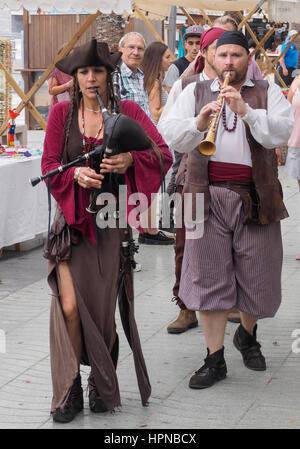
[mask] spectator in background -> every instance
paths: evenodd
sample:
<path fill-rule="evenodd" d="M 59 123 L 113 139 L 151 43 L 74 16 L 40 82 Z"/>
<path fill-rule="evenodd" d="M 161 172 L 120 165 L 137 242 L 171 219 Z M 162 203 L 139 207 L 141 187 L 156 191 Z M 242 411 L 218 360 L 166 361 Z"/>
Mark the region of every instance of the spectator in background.
<path fill-rule="evenodd" d="M 216 19 L 213 24 L 214 27 L 219 27 L 224 29 L 228 31 L 237 31 L 238 29 L 238 25 L 234 18 L 229 15 L 225 15 Z M 262 80 L 263 78 L 261 71 L 257 63 L 253 57 L 252 58 L 251 63 L 248 68 L 247 76 L 251 79 L 256 80 Z"/>
<path fill-rule="evenodd" d="M 264 49 L 267 51 L 273 52 L 272 51 L 274 50 L 275 40 L 273 33 L 267 40 L 264 45 Z"/>
<path fill-rule="evenodd" d="M 293 80 L 292 72 L 297 68 L 298 58 L 298 49 L 297 51 L 294 41 L 287 50 L 282 58 L 279 60 L 280 64 L 278 71 L 279 74 L 288 88 L 292 84 Z M 287 39 L 284 43 L 281 48 L 281 52 L 286 48 L 293 38 L 297 33 L 297 30 L 290 30 Z M 275 80 L 276 84 L 281 85 L 280 81 L 276 77 Z"/>
<path fill-rule="evenodd" d="M 277 37 L 276 39 L 275 37 L 275 53 L 279 55 L 281 53 L 281 49 L 282 47 L 283 41 L 282 39 Z"/>
<path fill-rule="evenodd" d="M 232 16 L 228 15 L 223 15 L 225 16 L 218 17 L 213 23 L 213 27 L 219 27 L 229 31 L 236 30 L 238 29 L 238 25 L 236 21 Z"/>
<path fill-rule="evenodd" d="M 178 59 L 171 64 L 167 72 L 164 80 L 163 85 L 169 93 L 171 89 L 176 80 L 180 77 L 190 64 L 197 56 L 200 49 L 200 38 L 204 30 L 202 26 L 196 25 L 188 27 L 184 36 L 185 44 L 186 55 Z"/>
<path fill-rule="evenodd" d="M 54 105 L 62 101 L 70 101 L 70 93 L 73 86 L 73 78 L 69 75 L 60 71 L 57 67 L 49 76 L 48 79 L 48 93 L 52 96 L 50 106 L 49 113 Z M 66 44 L 65 42 L 59 50 L 58 55 L 62 51 Z"/>
<path fill-rule="evenodd" d="M 169 48 L 161 42 L 157 41 L 150 44 L 146 49 L 141 67 L 144 74 L 144 87 L 148 95 L 150 110 L 152 116 L 156 124 L 158 121 L 165 105 L 167 101 L 168 93 L 162 85 L 165 74 L 170 66 L 171 62 L 171 54 Z"/>
<path fill-rule="evenodd" d="M 121 75 L 124 86 L 127 92 L 123 94 L 121 88 L 121 99 L 123 100 L 127 99 L 136 102 L 153 121 L 153 119 L 150 110 L 148 95 L 144 87 L 144 74 L 140 68 L 143 60 L 146 47 L 145 41 L 142 35 L 136 32 L 130 32 L 123 36 L 119 43 L 119 49 L 122 53 Z M 161 231 L 159 231 L 155 224 L 156 208 L 156 201 L 153 201 L 148 211 L 147 227 L 144 222 L 144 233 L 139 235 L 138 241 L 141 243 L 153 245 L 165 245 L 174 244 L 174 238 L 169 237 Z"/>
<path fill-rule="evenodd" d="M 300 76 L 297 76 L 292 83 L 289 90 L 287 98 L 292 105 L 294 113 L 295 121 L 292 133 L 288 142 L 288 153 L 285 165 L 285 173 L 292 178 L 297 179 L 298 185 L 300 191 L 300 135 L 299 131 L 300 127 Z M 296 257 L 297 260 L 300 260 L 300 253 Z"/>
<path fill-rule="evenodd" d="M 144 88 L 144 75 L 140 68 L 139 68 L 143 60 L 146 47 L 146 43 L 142 35 L 136 32 L 130 32 L 123 36 L 119 43 L 119 49 L 122 53 L 121 75 L 124 86 L 127 92 L 125 93 L 121 93 L 121 100 L 130 100 L 136 102 L 151 119 L 151 115 L 147 93 Z"/>

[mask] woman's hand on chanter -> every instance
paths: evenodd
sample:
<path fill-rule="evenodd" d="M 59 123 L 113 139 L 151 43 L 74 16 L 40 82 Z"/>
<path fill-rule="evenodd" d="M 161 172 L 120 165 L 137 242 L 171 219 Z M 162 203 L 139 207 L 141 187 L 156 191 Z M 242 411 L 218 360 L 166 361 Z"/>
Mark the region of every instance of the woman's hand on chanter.
<path fill-rule="evenodd" d="M 133 164 L 133 158 L 130 152 L 126 153 L 122 153 L 112 156 L 109 158 L 105 158 L 103 159 L 101 164 L 100 165 L 100 172 L 103 173 L 117 173 L 122 174 L 126 173 L 127 169 Z"/>
<path fill-rule="evenodd" d="M 77 181 L 80 186 L 84 188 L 97 188 L 97 189 L 101 188 L 103 178 L 105 177 L 101 174 L 97 174 L 96 171 L 89 167 L 81 167 L 79 173 Z"/>

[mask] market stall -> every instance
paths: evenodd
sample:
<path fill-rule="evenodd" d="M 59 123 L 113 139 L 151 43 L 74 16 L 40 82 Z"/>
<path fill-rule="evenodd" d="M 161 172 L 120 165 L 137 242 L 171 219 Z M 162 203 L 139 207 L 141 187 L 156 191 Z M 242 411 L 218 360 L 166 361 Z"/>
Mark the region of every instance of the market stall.
<path fill-rule="evenodd" d="M 47 193 L 46 186 L 42 183 L 33 189 L 29 181 L 31 177 L 40 175 L 41 157 L 41 149 L 17 148 L 19 152 L 17 156 L 13 150 L 10 154 L 0 153 L 0 254 L 2 248 L 12 245 L 21 243 L 32 239 L 47 231 L 48 216 Z M 22 152 L 26 154 L 22 156 Z"/>

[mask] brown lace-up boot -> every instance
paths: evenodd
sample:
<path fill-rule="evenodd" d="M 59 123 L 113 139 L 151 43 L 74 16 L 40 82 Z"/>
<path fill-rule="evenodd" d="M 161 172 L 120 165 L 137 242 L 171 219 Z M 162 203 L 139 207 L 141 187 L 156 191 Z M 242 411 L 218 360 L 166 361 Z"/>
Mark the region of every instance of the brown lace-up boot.
<path fill-rule="evenodd" d="M 195 313 L 196 312 L 185 309 L 184 310 L 180 310 L 180 311 L 179 315 L 175 321 L 170 324 L 167 328 L 168 333 L 175 334 L 183 333 L 189 329 L 193 328 L 198 326 L 198 321 Z"/>

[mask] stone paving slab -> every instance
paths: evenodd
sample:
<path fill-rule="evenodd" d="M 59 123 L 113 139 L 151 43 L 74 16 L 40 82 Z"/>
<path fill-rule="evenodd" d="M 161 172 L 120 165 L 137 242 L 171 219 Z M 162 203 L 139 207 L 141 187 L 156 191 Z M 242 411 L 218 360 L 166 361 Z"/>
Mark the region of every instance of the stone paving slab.
<path fill-rule="evenodd" d="M 85 408 L 74 421 L 66 425 L 54 424 L 49 414 L 52 392 L 51 385 L 49 347 L 49 320 L 50 292 L 45 279 L 46 265 L 39 249 L 0 261 L 0 276 L 4 282 L 0 286 L 0 329 L 5 330 L 6 344 L 6 353 L 0 353 L 0 429 L 55 429 L 59 428 L 76 429 L 237 429 L 274 428 L 291 429 L 300 428 L 300 353 L 292 352 L 293 331 L 300 328 L 300 262 L 295 260 L 295 256 L 300 250 L 300 213 L 298 188 L 295 181 L 286 178 L 280 166 L 280 174 L 283 184 L 285 201 L 291 217 L 282 222 L 284 250 L 284 261 L 282 277 L 282 304 L 275 318 L 262 320 L 259 324 L 258 337 L 262 344 L 268 367 L 266 372 L 256 372 L 246 369 L 242 362 L 240 353 L 233 347 L 232 340 L 237 324 L 228 323 L 225 337 L 226 359 L 228 370 L 227 378 L 210 389 L 197 391 L 188 388 L 189 377 L 201 366 L 206 355 L 205 340 L 201 325 L 181 335 L 169 335 L 166 330 L 167 325 L 177 316 L 178 307 L 170 301 L 174 279 L 173 247 L 149 247 L 141 245 L 138 259 L 144 270 L 135 274 L 136 316 L 144 353 L 152 386 L 152 392 L 149 407 L 142 407 L 138 391 L 132 355 L 124 335 L 117 311 L 117 327 L 120 338 L 120 355 L 118 369 L 122 406 L 116 413 L 92 414 L 88 407 L 88 398 L 85 393 Z M 83 384 L 85 388 L 89 371 L 88 367 L 82 367 Z"/>

